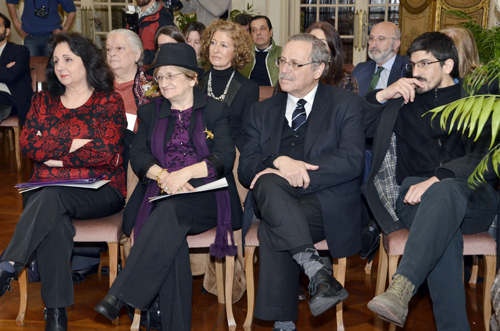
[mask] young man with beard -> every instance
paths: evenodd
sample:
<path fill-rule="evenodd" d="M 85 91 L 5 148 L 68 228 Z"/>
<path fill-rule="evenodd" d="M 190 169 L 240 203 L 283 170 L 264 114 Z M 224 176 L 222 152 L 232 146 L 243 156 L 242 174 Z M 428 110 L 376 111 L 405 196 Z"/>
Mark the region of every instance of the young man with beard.
<path fill-rule="evenodd" d="M 368 92 L 374 89 L 384 89 L 402 77 L 405 71 L 405 66 L 409 61 L 408 57 L 397 54 L 401 43 L 401 34 L 398 26 L 390 22 L 383 22 L 376 24 L 372 29 L 368 41 L 368 54 L 372 61 L 363 62 L 358 64 L 355 68 L 352 74 L 357 79 L 359 87 L 359 95 L 363 96 Z"/>
<path fill-rule="evenodd" d="M 157 30 L 165 26 L 172 26 L 174 25 L 172 13 L 163 5 L 162 1 L 150 0 L 137 0 L 137 5 L 136 12 L 138 16 L 137 31 L 135 31 L 139 36 L 143 44 L 144 50 L 144 57 L 143 61 L 145 65 L 150 65 L 154 60 L 156 52 L 154 42 L 155 37 Z M 127 23 L 127 28 L 131 28 L 130 27 Z"/>
<path fill-rule="evenodd" d="M 470 330 L 465 305 L 464 283 L 462 279 L 463 241 L 462 234 L 472 234 L 488 230 L 496 213 L 499 198 L 495 186 L 495 172 L 490 170 L 485 176 L 486 182 L 477 183 L 472 189 L 466 181 L 487 152 L 489 143 L 489 131 L 474 141 L 456 130 L 442 129 L 439 124 L 440 116 L 423 115 L 433 108 L 450 103 L 464 96 L 463 81 L 459 79 L 457 50 L 451 38 L 440 32 L 428 32 L 416 38 L 407 51 L 411 61 L 407 66 L 414 78 L 402 78 L 384 90 L 376 90 L 368 93 L 365 98 L 370 104 L 379 105 L 377 109 L 365 108 L 364 119 L 369 137 L 374 137 L 372 169 L 365 185 L 365 195 L 376 220 L 386 234 L 404 228 L 409 229 L 409 235 L 401 261 L 387 291 L 368 302 L 368 308 L 378 314 L 380 318 L 402 327 L 406 319 L 409 301 L 423 282 L 427 280 L 433 303 L 434 316 L 438 330 Z"/>
<path fill-rule="evenodd" d="M 31 76 L 29 63 L 30 57 L 30 53 L 27 46 L 17 45 L 8 41 L 8 37 L 10 33 L 11 22 L 6 16 L 0 13 L 0 122 L 9 116 L 17 114 L 19 117 L 21 125 L 23 125 L 30 107 L 33 93 Z"/>

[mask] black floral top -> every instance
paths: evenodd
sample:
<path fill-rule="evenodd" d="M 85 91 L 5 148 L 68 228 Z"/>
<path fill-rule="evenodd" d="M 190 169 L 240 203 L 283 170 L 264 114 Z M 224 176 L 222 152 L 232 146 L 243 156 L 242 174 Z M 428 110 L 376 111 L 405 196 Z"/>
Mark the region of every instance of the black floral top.
<path fill-rule="evenodd" d="M 60 97 L 53 98 L 45 91 L 41 91 L 33 97 L 32 104 L 20 138 L 21 151 L 36 162 L 30 180 L 84 178 L 102 174 L 112 181 L 108 184 L 117 188 L 126 197 L 126 187 L 122 156 L 123 149 L 122 142 L 126 126 L 126 117 L 122 99 L 119 94 L 94 91 L 85 104 L 75 109 L 67 109 L 62 103 Z M 92 141 L 73 152 L 69 152 L 73 139 L 92 139 Z M 63 162 L 63 167 L 48 167 L 43 163 L 49 160 L 59 160 Z"/>

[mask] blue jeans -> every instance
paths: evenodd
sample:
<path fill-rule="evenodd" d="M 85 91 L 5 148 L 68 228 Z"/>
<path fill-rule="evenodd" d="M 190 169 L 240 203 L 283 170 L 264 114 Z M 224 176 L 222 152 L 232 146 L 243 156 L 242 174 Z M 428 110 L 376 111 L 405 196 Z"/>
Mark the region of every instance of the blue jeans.
<path fill-rule="evenodd" d="M 47 35 L 40 35 L 42 36 L 30 35 L 26 36 L 24 40 L 24 45 L 28 48 L 30 52 L 30 56 L 48 56 L 49 54 L 48 53 L 47 46 L 49 39 L 54 35 L 51 34 Z"/>
<path fill-rule="evenodd" d="M 441 331 L 446 330 L 454 331 L 463 330 L 470 330 L 466 312 L 464 283 L 462 278 L 463 240 L 462 234 L 471 234 L 487 231 L 496 214 L 499 197 L 497 192 L 489 185 L 481 183 L 473 189 L 469 187 L 466 179 L 445 179 L 430 186 L 422 196 L 421 203 L 413 206 L 402 202 L 409 187 L 428 179 L 419 177 L 409 177 L 404 180 L 400 189 L 400 194 L 396 203 L 396 212 L 402 223 L 410 230 L 404 253 L 396 273 L 408 278 L 415 286 L 415 292 L 427 277 L 437 329 Z"/>

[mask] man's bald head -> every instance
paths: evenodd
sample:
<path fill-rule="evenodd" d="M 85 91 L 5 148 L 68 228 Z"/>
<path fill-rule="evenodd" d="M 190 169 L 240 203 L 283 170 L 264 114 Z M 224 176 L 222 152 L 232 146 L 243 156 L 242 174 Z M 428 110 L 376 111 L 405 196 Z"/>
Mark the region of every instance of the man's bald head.
<path fill-rule="evenodd" d="M 401 39 L 401 33 L 398 26 L 391 22 L 382 22 L 375 25 L 370 32 L 368 52 L 371 59 L 375 61 L 378 65 L 382 65 L 392 58 L 398 51 L 401 44 L 400 37 Z"/>

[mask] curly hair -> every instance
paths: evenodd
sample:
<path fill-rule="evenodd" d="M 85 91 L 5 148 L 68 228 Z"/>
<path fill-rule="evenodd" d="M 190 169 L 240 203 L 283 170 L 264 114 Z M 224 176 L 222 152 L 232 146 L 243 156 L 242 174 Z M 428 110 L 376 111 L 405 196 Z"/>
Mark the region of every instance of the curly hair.
<path fill-rule="evenodd" d="M 337 86 L 343 78 L 345 74 L 342 67 L 344 63 L 343 47 L 341 38 L 339 34 L 335 28 L 328 22 L 315 22 L 308 27 L 304 32 L 310 34 L 312 30 L 319 29 L 324 32 L 330 53 L 331 58 L 330 65 L 329 69 L 326 75 L 322 80 L 323 83 L 332 85 Z"/>
<path fill-rule="evenodd" d="M 82 59 L 86 71 L 87 83 L 89 88 L 93 88 L 98 91 L 107 92 L 113 92 L 114 88 L 114 77 L 103 54 L 91 40 L 79 33 L 60 33 L 50 39 L 48 44 L 49 60 L 46 70 L 47 83 L 49 94 L 53 97 L 60 96 L 65 93 L 66 88 L 59 80 L 56 75 L 54 67 L 53 56 L 56 46 L 62 43 L 67 43 L 74 54 Z"/>
<path fill-rule="evenodd" d="M 253 58 L 253 43 L 250 34 L 241 28 L 241 26 L 231 21 L 217 20 L 208 26 L 203 33 L 202 39 L 201 56 L 204 61 L 209 62 L 209 50 L 211 41 L 215 32 L 220 31 L 227 33 L 232 39 L 234 43 L 235 49 L 232 61 L 231 62 L 231 67 L 235 70 L 239 70 L 246 66 Z"/>

